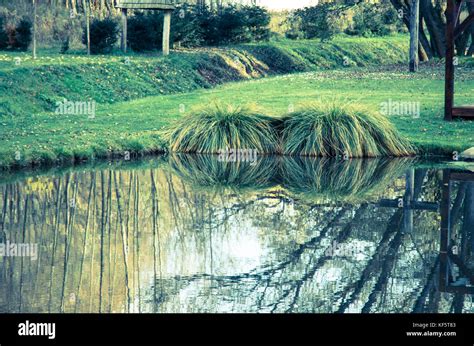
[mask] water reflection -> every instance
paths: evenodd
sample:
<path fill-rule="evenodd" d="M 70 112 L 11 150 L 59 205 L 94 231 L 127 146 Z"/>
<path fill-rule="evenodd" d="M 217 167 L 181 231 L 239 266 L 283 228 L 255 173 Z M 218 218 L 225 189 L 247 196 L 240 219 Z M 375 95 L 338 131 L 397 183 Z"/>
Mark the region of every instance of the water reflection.
<path fill-rule="evenodd" d="M 176 155 L 169 158 L 168 164 L 155 168 L 145 167 L 69 172 L 63 175 L 28 178 L 0 184 L 0 238 L 2 242 L 38 244 L 38 259 L 10 256 L 0 258 L 0 312 L 380 312 L 474 312 L 472 300 L 474 234 L 474 174 L 416 167 L 416 162 L 404 160 L 360 160 L 344 161 L 262 157 L 254 164 L 242 162 L 219 162 L 216 157 Z"/>
<path fill-rule="evenodd" d="M 465 294 L 474 294 L 474 262 L 472 257 L 472 253 L 474 249 L 474 173 L 468 172 L 454 172 L 446 169 L 443 173 L 443 183 L 441 203 L 442 203 L 441 214 L 441 233 L 440 266 L 441 275 L 440 280 L 440 287 L 442 291 L 455 293 L 453 307 L 456 312 L 461 312 L 464 304 Z M 451 202 L 453 185 L 457 182 L 459 185 L 452 204 Z"/>

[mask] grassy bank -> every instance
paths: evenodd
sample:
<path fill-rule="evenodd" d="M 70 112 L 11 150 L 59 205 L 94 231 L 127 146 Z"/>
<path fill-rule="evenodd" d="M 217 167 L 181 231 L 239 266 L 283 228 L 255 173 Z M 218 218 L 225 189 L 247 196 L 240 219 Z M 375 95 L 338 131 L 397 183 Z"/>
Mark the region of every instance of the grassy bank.
<path fill-rule="evenodd" d="M 346 50 L 358 51 L 363 44 L 374 45 L 374 49 L 365 53 L 375 55 L 374 62 L 389 64 L 398 60 L 387 57 L 400 44 L 400 60 L 404 60 L 403 41 L 397 37 L 368 40 L 341 38 L 327 45 L 337 49 L 333 59 L 324 60 L 328 64 L 320 66 L 311 54 L 317 55 L 323 44 L 316 42 L 282 42 L 265 49 L 258 45 L 249 45 L 233 49 L 219 50 L 199 50 L 175 53 L 170 58 L 134 56 L 127 63 L 124 57 L 53 57 L 49 63 L 45 57 L 35 62 L 25 61 L 23 65 L 13 67 L 4 61 L 0 65 L 2 82 L 0 133 L 0 166 L 22 166 L 63 161 L 69 162 L 114 156 L 124 156 L 126 151 L 139 154 L 165 151 L 158 131 L 173 120 L 187 113 L 194 107 L 208 104 L 213 101 L 233 103 L 256 103 L 272 115 L 283 115 L 291 109 L 298 110 L 299 104 L 316 99 L 329 100 L 340 99 L 364 104 L 377 110 L 382 102 L 392 101 L 399 102 L 411 101 L 420 103 L 420 117 L 391 114 L 390 119 L 404 136 L 410 140 L 421 152 L 447 155 L 474 145 L 474 122 L 442 122 L 443 90 L 442 66 L 428 67 L 415 75 L 394 68 L 386 69 L 342 67 L 341 56 L 346 56 Z M 98 102 L 96 115 L 92 120 L 85 115 L 62 115 L 51 112 L 54 102 L 64 97 L 73 100 L 85 100 L 90 97 Z M 286 72 L 288 61 L 277 62 L 269 54 L 265 63 L 261 52 L 276 47 L 299 66 L 291 72 L 340 66 L 339 69 L 279 76 L 256 80 L 247 79 Z M 472 93 L 474 89 L 474 73 L 470 68 L 458 72 L 457 103 L 472 103 Z M 310 43 L 316 45 L 310 54 L 304 54 Z M 240 54 L 253 59 L 232 58 L 232 54 Z M 240 81 L 219 86 L 215 85 L 232 81 Z M 361 58 L 367 65 L 367 56 Z M 334 46 L 345 46 L 342 50 Z"/>
<path fill-rule="evenodd" d="M 165 150 L 158 132 L 166 124 L 188 112 L 194 107 L 216 101 L 239 103 L 253 102 L 266 109 L 268 113 L 275 115 L 285 114 L 290 107 L 297 110 L 300 103 L 314 99 L 333 100 L 337 97 L 376 108 L 384 101 L 411 101 L 420 102 L 420 117 L 393 115 L 389 117 L 404 137 L 408 138 L 421 152 L 449 155 L 454 151 L 460 151 L 474 144 L 474 122 L 457 122 L 447 123 L 442 120 L 443 94 L 443 79 L 441 74 L 430 68 L 415 75 L 404 72 L 369 71 L 365 69 L 339 70 L 297 74 L 244 82 L 232 83 L 209 90 L 202 90 L 184 94 L 155 96 L 132 101 L 98 105 L 96 118 L 92 119 L 84 116 L 43 113 L 27 117 L 12 117 L 2 120 L 2 134 L 0 154 L 2 166 L 25 165 L 34 161 L 51 162 L 57 159 L 66 160 L 76 160 L 110 156 L 113 152 L 122 157 L 125 151 L 141 153 Z M 457 103 L 471 103 L 472 92 L 474 88 L 473 71 L 464 71 L 458 81 Z M 15 160 L 16 152 L 21 152 L 21 159 Z"/>
<path fill-rule="evenodd" d="M 233 47 L 214 49 L 208 48 L 178 51 L 166 58 L 153 54 L 124 56 L 119 53 L 110 56 L 60 55 L 48 51 L 40 52 L 38 59 L 33 61 L 29 55 L 17 53 L 0 53 L 0 116 L 25 116 L 55 109 L 56 102 L 64 98 L 80 101 L 92 99 L 99 103 L 111 104 L 154 95 L 164 95 L 188 92 L 204 88 L 210 88 L 224 83 L 262 77 L 270 75 L 299 72 L 355 65 L 362 66 L 399 63 L 406 60 L 407 39 L 404 35 L 385 38 L 358 39 L 349 37 L 340 37 L 331 42 L 323 43 L 316 41 L 283 41 L 261 44 L 252 44 Z"/>

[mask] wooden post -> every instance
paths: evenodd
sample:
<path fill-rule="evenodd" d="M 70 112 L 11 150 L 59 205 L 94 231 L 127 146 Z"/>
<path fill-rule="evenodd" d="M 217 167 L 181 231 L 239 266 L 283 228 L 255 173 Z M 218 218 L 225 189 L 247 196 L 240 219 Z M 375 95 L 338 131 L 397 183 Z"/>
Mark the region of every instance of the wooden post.
<path fill-rule="evenodd" d="M 419 57 L 419 20 L 420 0 L 411 0 L 410 24 L 410 67 L 409 65 L 410 72 L 414 72 L 418 71 Z"/>
<path fill-rule="evenodd" d="M 164 20 L 163 35 L 163 39 L 162 43 L 163 43 L 162 49 L 163 51 L 163 55 L 165 56 L 169 55 L 170 45 L 170 35 L 171 15 L 171 11 L 168 10 L 164 12 Z"/>
<path fill-rule="evenodd" d="M 89 2 L 88 0 L 84 0 L 84 9 L 86 20 L 86 24 L 87 52 L 88 55 L 91 55 L 90 33 L 90 23 L 89 6 Z"/>
<path fill-rule="evenodd" d="M 37 55 L 36 56 L 36 52 L 37 46 L 36 48 L 37 40 L 37 4 L 36 0 L 32 0 L 33 2 L 33 42 L 32 53 L 33 59 L 36 59 Z"/>
<path fill-rule="evenodd" d="M 445 115 L 444 119 L 447 121 L 452 121 L 452 112 L 454 101 L 454 55 L 455 51 L 454 42 L 455 16 L 455 0 L 448 0 L 447 3 L 446 18 L 447 22 L 446 29 L 446 55 L 445 60 L 446 64 L 445 71 Z"/>
<path fill-rule="evenodd" d="M 126 8 L 122 8 L 122 28 L 121 47 L 123 52 L 126 53 L 127 51 L 127 10 Z"/>

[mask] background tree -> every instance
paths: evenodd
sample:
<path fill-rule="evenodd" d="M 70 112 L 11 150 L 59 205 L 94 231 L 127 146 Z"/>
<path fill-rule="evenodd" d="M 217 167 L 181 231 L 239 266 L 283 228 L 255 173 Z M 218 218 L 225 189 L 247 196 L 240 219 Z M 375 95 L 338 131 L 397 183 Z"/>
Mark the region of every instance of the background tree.
<path fill-rule="evenodd" d="M 446 26 L 446 19 L 445 15 L 446 5 L 446 0 L 420 0 L 420 12 L 419 29 L 420 47 L 419 52 L 421 60 L 427 60 L 433 57 L 444 57 L 446 48 L 445 34 Z M 471 24 L 469 28 L 456 41 L 456 47 L 458 55 L 472 54 L 474 51 L 474 24 Z M 402 16 L 403 23 L 409 28 L 409 19 L 411 8 L 411 1 L 403 0 L 390 0 L 393 5 Z M 474 13 L 474 4 L 466 1 L 461 8 L 461 19 L 464 19 L 466 16 Z M 467 49 L 468 43 L 470 47 Z"/>

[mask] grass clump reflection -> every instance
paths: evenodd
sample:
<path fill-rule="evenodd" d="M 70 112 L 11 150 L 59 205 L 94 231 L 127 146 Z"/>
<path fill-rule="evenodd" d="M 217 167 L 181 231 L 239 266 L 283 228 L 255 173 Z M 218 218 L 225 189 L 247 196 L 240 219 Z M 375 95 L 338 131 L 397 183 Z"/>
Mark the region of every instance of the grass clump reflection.
<path fill-rule="evenodd" d="M 266 156 L 259 157 L 254 165 L 244 162 L 223 162 L 219 160 L 217 155 L 197 155 L 175 154 L 169 156 L 169 164 L 173 171 L 184 180 L 194 186 L 207 188 L 258 189 L 273 187 L 280 187 L 295 195 L 310 198 L 319 197 L 354 200 L 363 198 L 382 190 L 397 178 L 401 176 L 412 163 L 413 159 L 360 159 L 342 160 L 326 158 L 294 157 Z"/>

